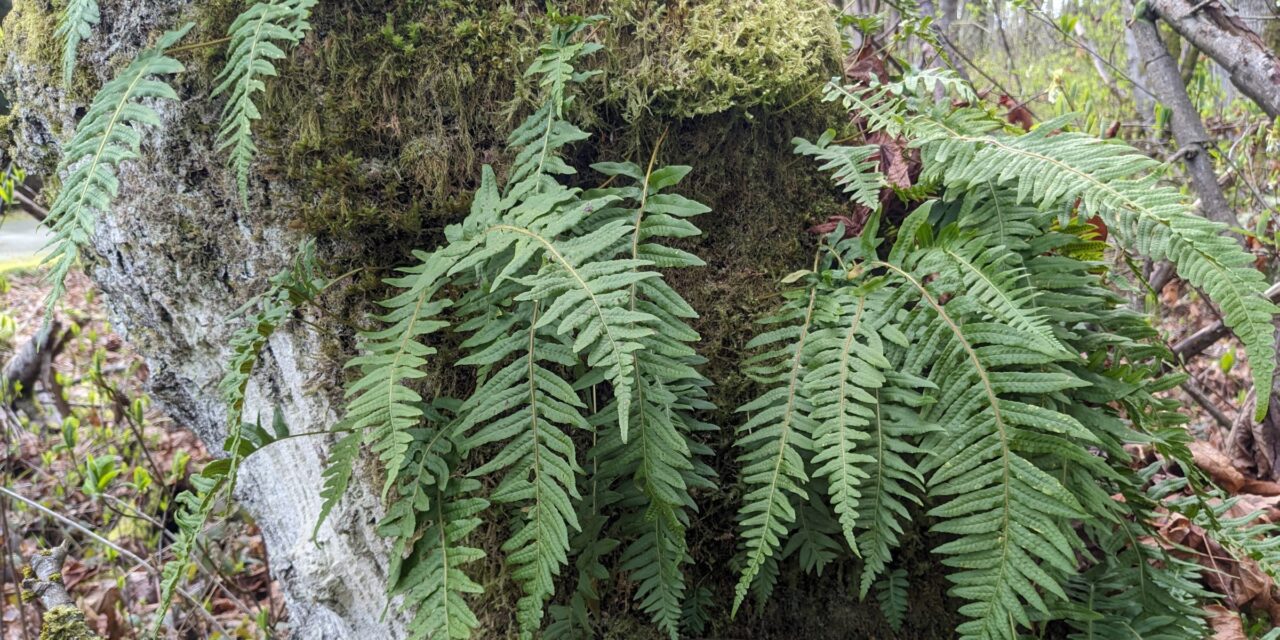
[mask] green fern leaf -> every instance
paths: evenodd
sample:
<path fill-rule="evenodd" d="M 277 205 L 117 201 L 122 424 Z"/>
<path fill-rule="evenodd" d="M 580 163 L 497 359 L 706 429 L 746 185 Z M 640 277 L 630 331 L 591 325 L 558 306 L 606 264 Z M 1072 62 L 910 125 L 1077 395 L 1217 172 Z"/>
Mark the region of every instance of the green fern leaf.
<path fill-rule="evenodd" d="M 54 36 L 63 39 L 62 62 L 63 86 L 70 87 L 76 63 L 79 44 L 92 35 L 93 28 L 100 23 L 100 12 L 97 0 L 69 0 L 60 16 Z"/>
<path fill-rule="evenodd" d="M 573 503 L 578 498 L 577 475 L 583 472 L 576 462 L 576 447 L 566 430 L 591 428 L 580 412 L 585 407 L 568 383 L 548 367 L 572 363 L 570 346 L 557 334 L 544 330 L 539 318 L 539 303 L 526 303 L 532 306 L 526 317 L 533 318 L 522 334 L 515 333 L 500 340 L 521 343 L 522 356 L 490 377 L 463 406 L 459 426 L 467 450 L 491 444 L 501 444 L 502 450 L 469 474 L 474 477 L 503 472 L 501 483 L 490 495 L 494 503 L 519 505 L 524 514 L 513 535 L 502 545 L 514 578 L 525 593 L 516 606 L 522 638 L 532 638 L 541 626 L 544 604 L 555 593 L 555 578 L 568 560 L 570 530 L 581 530 Z"/>
<path fill-rule="evenodd" d="M 816 286 L 786 293 L 788 301 L 780 312 L 763 322 L 780 327 L 758 336 L 748 343 L 748 348 L 769 347 L 767 351 L 748 359 L 748 373 L 753 379 L 772 386 L 763 395 L 737 409 L 751 417 L 737 429 L 736 445 L 740 450 L 743 481 L 747 486 L 739 516 L 743 549 L 746 553 L 746 561 L 736 587 L 732 615 L 736 614 L 756 578 L 773 558 L 796 519 L 796 500 L 803 501 L 809 497 L 804 487 L 808 480 L 803 454 L 814 449 L 810 439 L 816 425 L 809 415 L 812 409 L 803 383 L 804 355 L 817 299 Z"/>
<path fill-rule="evenodd" d="M 214 96 L 228 94 L 228 101 L 223 110 L 217 143 L 219 150 L 229 149 L 229 165 L 235 173 L 242 202 L 247 208 L 248 178 L 251 164 L 258 152 L 252 136 L 252 124 L 262 116 L 254 101 L 254 94 L 266 89 L 263 78 L 277 75 L 274 61 L 286 57 L 284 47 L 297 44 L 310 28 L 308 17 L 317 0 L 271 0 L 257 3 L 239 15 L 227 30 L 230 38 L 228 60 L 216 79 L 217 85 L 213 91 Z"/>
<path fill-rule="evenodd" d="M 879 148 L 873 145 L 856 146 L 832 145 L 836 133 L 834 129 L 829 129 L 814 143 L 800 137 L 792 140 L 796 153 L 811 156 L 824 163 L 818 168 L 823 171 L 831 171 L 837 184 L 841 186 L 855 203 L 874 209 L 878 207 L 880 191 L 886 185 L 883 176 L 877 170 L 878 162 L 870 158 L 880 152 Z"/>
<path fill-rule="evenodd" d="M 919 138 L 925 165 L 924 176 L 960 190 L 988 183 L 1001 184 L 1017 177 L 1017 201 L 1033 201 L 1042 208 L 1079 202 L 1083 216 L 1100 215 L 1115 238 L 1126 246 L 1155 260 L 1172 260 L 1180 276 L 1203 290 L 1219 305 L 1227 323 L 1245 345 L 1257 389 L 1269 389 L 1274 372 L 1274 329 L 1271 321 L 1278 308 L 1263 296 L 1268 284 L 1262 274 L 1252 266 L 1253 260 L 1232 238 L 1222 235 L 1223 225 L 1193 214 L 1177 191 L 1159 184 L 1150 172 L 1158 163 L 1128 147 L 1072 132 L 1049 136 L 1065 122 L 1046 122 L 1029 134 L 1013 137 L 990 135 L 996 125 L 983 114 L 961 109 L 944 119 L 918 118 L 911 127 Z M 1258 402 L 1257 420 L 1266 414 L 1268 402 Z"/>
<path fill-rule="evenodd" d="M 908 583 L 906 570 L 896 569 L 891 572 L 886 573 L 877 584 L 877 597 L 881 610 L 892 629 L 896 632 L 901 632 L 904 623 L 908 607 Z"/>
<path fill-rule="evenodd" d="M 138 157 L 142 126 L 159 126 L 159 114 L 139 101 L 143 99 L 175 100 L 179 97 L 170 86 L 155 77 L 183 72 L 184 66 L 164 53 L 194 26 L 189 25 L 162 35 L 154 47 L 143 52 L 98 92 L 85 115 L 78 124 L 71 140 L 63 149 L 64 154 L 58 173 L 66 173 L 61 189 L 51 206 L 45 223 L 53 233 L 52 250 L 43 262 L 53 264 L 49 277 L 53 285 L 45 301 L 49 313 L 65 291 L 65 278 L 77 261 L 81 248 L 89 243 L 98 215 L 110 207 L 119 190 L 119 182 L 116 171 L 121 163 Z"/>

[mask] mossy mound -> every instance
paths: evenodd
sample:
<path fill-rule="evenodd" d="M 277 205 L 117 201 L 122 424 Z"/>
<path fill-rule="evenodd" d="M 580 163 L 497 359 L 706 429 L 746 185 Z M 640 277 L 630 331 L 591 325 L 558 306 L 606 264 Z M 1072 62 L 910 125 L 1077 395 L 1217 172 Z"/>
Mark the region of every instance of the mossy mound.
<path fill-rule="evenodd" d="M 431 234 L 464 213 L 482 163 L 502 165 L 506 134 L 526 112 L 533 90 L 521 77 L 548 28 L 540 1 L 486 2 L 373 2 L 358 9 L 322 2 L 313 18 L 314 31 L 271 83 L 263 105 L 264 175 L 298 184 L 299 222 L 306 230 L 337 238 Z M 645 146 L 662 123 L 730 111 L 746 117 L 750 108 L 758 115 L 808 95 L 838 68 L 839 44 L 828 8 L 820 1 L 746 0 L 706 3 L 625 0 L 620 2 L 574 1 L 562 10 L 608 17 L 587 36 L 607 45 L 593 62 L 604 72 L 577 104 L 576 118 L 596 133 L 594 149 L 626 156 Z"/>

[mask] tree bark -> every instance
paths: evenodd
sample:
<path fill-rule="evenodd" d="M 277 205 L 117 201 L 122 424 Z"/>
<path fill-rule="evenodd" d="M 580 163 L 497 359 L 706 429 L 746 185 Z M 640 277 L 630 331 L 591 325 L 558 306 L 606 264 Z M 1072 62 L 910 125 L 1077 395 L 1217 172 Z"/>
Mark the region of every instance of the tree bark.
<path fill-rule="evenodd" d="M 1146 6 L 1181 35 L 1211 58 L 1230 74 L 1231 82 L 1244 94 L 1253 100 L 1271 117 L 1280 116 L 1280 61 L 1258 34 L 1251 29 L 1218 0 L 1148 0 Z"/>
<path fill-rule="evenodd" d="M 1197 109 L 1188 96 L 1177 61 L 1171 56 L 1159 34 L 1156 23 L 1148 16 L 1138 15 L 1130 25 L 1150 86 L 1158 97 L 1172 112 L 1171 124 L 1175 139 L 1180 148 L 1179 152 L 1191 178 L 1193 188 L 1200 199 L 1200 210 L 1206 218 L 1231 226 L 1240 224 L 1218 183 L 1212 159 L 1207 151 L 1213 140 L 1206 131 Z"/>

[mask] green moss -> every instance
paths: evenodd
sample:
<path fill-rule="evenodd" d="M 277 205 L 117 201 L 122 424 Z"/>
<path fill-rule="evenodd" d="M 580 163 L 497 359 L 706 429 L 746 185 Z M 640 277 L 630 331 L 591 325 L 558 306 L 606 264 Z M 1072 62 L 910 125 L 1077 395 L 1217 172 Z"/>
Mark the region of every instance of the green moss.
<path fill-rule="evenodd" d="M 268 161 L 263 173 L 299 187 L 298 219 L 304 229 L 340 241 L 357 239 L 390 255 L 404 255 L 406 233 L 413 244 L 434 235 L 465 212 L 482 163 L 502 165 L 506 134 L 524 112 L 533 92 L 521 75 L 548 29 L 541 2 L 488 0 L 479 2 L 383 2 L 356 12 L 322 2 L 313 16 L 314 31 L 269 84 L 260 134 Z M 605 72 L 579 101 L 576 117 L 604 139 L 636 142 L 635 130 L 650 132 L 671 121 L 747 108 L 768 112 L 812 92 L 838 67 L 838 38 L 826 4 L 818 0 L 727 0 L 712 3 L 580 0 L 563 4 L 564 11 L 608 16 L 588 36 L 607 45 L 593 62 Z"/>
<path fill-rule="evenodd" d="M 736 108 L 779 106 L 808 94 L 835 71 L 841 47 L 831 11 L 825 3 L 788 0 L 723 0 L 716 2 L 675 2 L 659 20 L 619 21 L 620 28 L 636 30 L 635 47 L 629 47 L 621 57 L 629 64 L 614 70 L 625 89 L 627 112 L 633 118 L 646 110 L 679 118 L 716 113 Z"/>
<path fill-rule="evenodd" d="M 40 640 L 100 640 L 100 636 L 92 632 L 86 624 L 84 614 L 74 606 L 63 605 L 54 607 L 43 615 Z"/>

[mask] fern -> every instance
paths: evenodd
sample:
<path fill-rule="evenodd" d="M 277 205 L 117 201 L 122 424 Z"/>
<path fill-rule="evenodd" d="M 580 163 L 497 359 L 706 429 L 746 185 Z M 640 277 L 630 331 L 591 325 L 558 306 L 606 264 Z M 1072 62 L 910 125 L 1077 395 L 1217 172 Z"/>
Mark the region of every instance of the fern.
<path fill-rule="evenodd" d="M 65 278 L 77 261 L 81 248 L 90 241 L 98 215 L 107 210 L 118 193 L 119 183 L 116 171 L 122 162 L 138 157 L 142 127 L 158 125 L 160 121 L 157 112 L 139 101 L 143 99 L 177 100 L 178 96 L 170 86 L 155 77 L 182 72 L 183 66 L 164 52 L 183 37 L 194 25 L 189 25 L 163 34 L 154 47 L 143 52 L 116 77 L 101 89 L 78 125 L 70 142 L 63 147 L 64 154 L 58 173 L 66 173 L 62 186 L 50 209 L 46 222 L 54 236 L 50 243 L 53 249 L 43 262 L 54 264 L 49 276 L 53 284 L 45 302 L 49 313 L 65 291 Z"/>
<path fill-rule="evenodd" d="M 793 273 L 807 288 L 786 292 L 783 308 L 769 319 L 784 326 L 758 335 L 751 373 L 768 390 L 747 408 L 760 412 L 739 429 L 736 445 L 744 452 L 744 575 L 736 591 L 735 609 L 752 586 L 767 596 L 780 571 L 778 560 L 796 556 L 802 569 L 815 571 L 846 556 L 831 540 L 837 530 L 850 550 L 862 554 L 861 595 L 878 581 L 887 618 L 900 626 L 905 592 L 893 595 L 900 574 L 883 574 L 911 516 L 910 503 L 923 504 L 944 542 L 932 549 L 950 569 L 951 595 L 961 599 L 959 637 L 1016 639 L 1056 619 L 1100 637 L 1191 637 L 1203 624 L 1191 603 L 1206 596 L 1189 583 L 1185 565 L 1153 566 L 1153 548 L 1139 541 L 1153 534 L 1140 478 L 1131 471 L 1124 443 L 1149 442 L 1176 461 L 1189 459 L 1168 433 L 1170 404 L 1152 395 L 1177 383 L 1157 375 L 1168 352 L 1148 342 L 1156 335 L 1143 315 L 1124 309 L 1124 300 L 1105 287 L 1091 226 L 1078 221 L 1107 209 L 1118 223 L 1151 215 L 1141 242 L 1132 229 L 1117 236 L 1143 253 L 1174 260 L 1191 273 L 1221 250 L 1216 276 L 1238 284 L 1221 302 L 1247 324 L 1270 318 L 1256 272 L 1245 266 L 1240 250 L 1190 215 L 1173 193 L 1114 164 L 1114 147 L 1069 134 L 1045 136 L 1063 123 L 1048 124 L 1037 135 L 995 136 L 996 123 L 974 112 L 944 113 L 918 94 L 938 83 L 918 79 L 865 90 L 831 89 L 873 129 L 904 136 L 921 149 L 925 165 L 919 193 L 936 195 L 898 223 L 893 247 L 881 247 L 880 214 L 874 211 L 858 239 L 828 238 L 813 270 Z M 797 140 L 798 151 L 814 156 L 862 204 L 878 202 L 877 176 L 822 152 L 820 144 Z M 1269 558 L 1272 546 L 1248 517 L 1217 522 L 1209 515 L 1204 525 L 1228 549 L 1234 543 L 1253 557 Z M 1106 562 L 1085 551 L 1096 544 L 1106 549 Z M 1120 576 L 1143 581 L 1136 591 L 1118 582 Z M 1202 286 L 1204 274 L 1187 276 Z"/>
<path fill-rule="evenodd" d="M 678 182 L 688 167 L 666 167 L 641 174 L 634 166 L 611 165 L 637 178 L 641 185 L 583 192 L 559 181 L 577 171 L 560 157 L 564 147 L 588 135 L 564 119 L 571 87 L 594 74 L 573 70 L 573 63 L 599 46 L 570 41 L 588 22 L 558 28 L 530 70 L 544 88 L 544 101 L 509 137 L 514 164 L 504 188 L 486 166 L 468 218 L 446 230 L 447 244 L 431 252 L 418 252 L 419 263 L 386 282 L 401 292 L 382 303 L 389 311 L 379 319 L 386 328 L 362 333 L 362 354 L 349 361 L 362 375 L 348 387 L 348 412 L 334 430 L 363 432 L 387 475 L 386 491 L 396 522 L 421 522 L 434 504 L 431 493 L 449 490 L 454 470 L 468 469 L 468 477 L 495 477 L 487 501 L 513 515 L 513 531 L 500 547 L 523 594 L 516 607 L 521 637 L 532 637 L 542 626 L 545 607 L 574 548 L 597 550 L 580 557 L 582 576 L 566 610 L 554 607 L 556 629 L 569 633 L 591 626 L 582 613 L 601 550 L 619 543 L 592 517 L 592 528 L 582 532 L 578 433 L 599 432 L 594 482 L 619 499 L 611 504 L 623 510 L 618 534 L 631 540 L 623 552 L 624 567 L 638 584 L 637 598 L 671 636 L 677 632 L 684 586 L 680 568 L 688 559 L 684 538 L 691 486 L 705 485 L 706 468 L 691 461 L 706 449 L 692 442 L 691 433 L 704 428 L 690 413 L 707 407 L 703 389 L 709 384 L 694 368 L 699 361 L 689 343 L 698 338 L 685 322 L 694 312 L 651 268 L 701 264 L 691 254 L 662 246 L 653 240 L 698 233 L 685 219 L 707 208 L 661 190 Z M 416 383 L 436 349 L 426 341 L 449 325 L 462 334 L 460 366 L 475 367 L 480 381 L 447 423 L 428 417 Z M 350 480 L 355 447 L 346 444 L 326 471 L 324 513 L 328 512 Z M 608 401 L 589 421 L 580 390 L 602 385 Z M 420 527 L 386 526 L 383 531 L 407 549 Z M 417 602 L 428 619 L 443 620 L 438 600 Z M 419 449 L 424 420 L 441 445 Z M 615 492 L 607 486 L 633 476 L 640 491 Z M 460 293 L 455 302 L 442 296 L 445 291 Z"/>
<path fill-rule="evenodd" d="M 1269 283 L 1253 265 L 1253 259 L 1231 238 L 1222 234 L 1226 227 L 1192 213 L 1178 191 L 1159 184 L 1152 171 L 1159 163 L 1128 147 L 1072 132 L 1050 135 L 1070 122 L 1070 116 L 1041 124 L 1035 131 L 1019 136 L 999 136 L 991 133 L 1001 126 L 982 112 L 963 108 L 943 117 L 914 117 L 906 125 L 922 152 L 924 177 L 957 191 L 1017 180 L 1016 202 L 1029 201 L 1043 209 L 1079 202 L 1081 216 L 1099 215 L 1120 243 L 1154 260 L 1170 260 L 1189 283 L 1204 290 L 1220 307 L 1227 323 L 1244 344 L 1252 366 L 1255 388 L 1268 389 L 1274 373 L 1272 317 L 1278 309 L 1263 294 Z M 1256 420 L 1266 415 L 1268 402 L 1258 402 Z"/>
<path fill-rule="evenodd" d="M 266 89 L 263 78 L 276 75 L 275 61 L 287 56 L 282 46 L 296 45 L 310 29 L 309 15 L 318 0 L 270 0 L 257 3 L 239 15 L 228 29 L 230 39 L 228 60 L 217 78 L 213 96 L 228 94 L 228 101 L 223 110 L 217 141 L 219 149 L 229 149 L 228 163 L 235 173 L 242 202 L 247 208 L 248 180 L 251 163 L 258 153 L 252 135 L 252 124 L 262 116 L 254 100 L 254 94 Z"/>
<path fill-rule="evenodd" d="M 815 427 L 804 381 L 804 355 L 817 303 L 816 283 L 806 288 L 787 291 L 788 303 L 777 313 L 761 322 L 779 327 L 755 337 L 747 346 L 751 349 L 767 347 L 767 351 L 748 359 L 748 376 L 770 386 L 768 391 L 737 410 L 751 415 L 738 429 L 736 444 L 741 450 L 742 478 L 748 488 L 739 515 L 743 548 L 746 558 L 735 592 L 732 612 L 735 616 L 753 582 L 782 545 L 782 540 L 795 522 L 798 501 L 806 500 L 808 495 L 804 488 L 808 480 L 803 454 L 813 451 L 812 435 Z"/>
<path fill-rule="evenodd" d="M 64 86 L 69 87 L 74 73 L 79 45 L 84 40 L 91 37 L 93 28 L 100 22 L 100 12 L 97 0 L 69 0 L 60 16 L 54 36 L 62 39 L 62 73 Z"/>
<path fill-rule="evenodd" d="M 905 570 L 897 569 L 885 574 L 877 584 L 877 597 L 882 611 L 891 628 L 896 632 L 900 632 L 903 626 L 908 606 L 908 582 Z"/>

